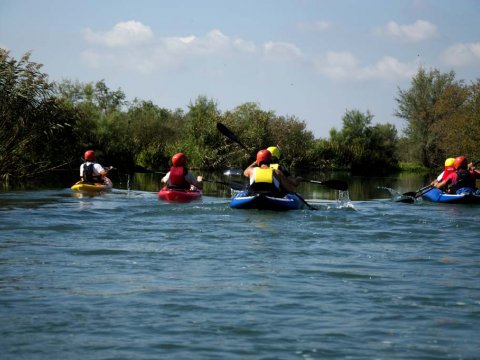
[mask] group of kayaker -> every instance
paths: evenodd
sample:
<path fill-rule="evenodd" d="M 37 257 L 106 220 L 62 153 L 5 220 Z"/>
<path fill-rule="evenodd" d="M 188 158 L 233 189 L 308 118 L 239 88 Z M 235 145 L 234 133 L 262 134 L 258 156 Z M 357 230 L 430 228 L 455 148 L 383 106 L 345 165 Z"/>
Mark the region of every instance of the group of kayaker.
<path fill-rule="evenodd" d="M 249 179 L 249 189 L 255 192 L 268 192 L 274 195 L 282 196 L 288 193 L 294 193 L 302 178 L 291 175 L 285 167 L 280 164 L 280 150 L 275 146 L 258 151 L 255 161 L 245 169 L 243 175 Z M 168 172 L 160 181 L 172 188 L 183 189 L 188 189 L 192 187 L 203 190 L 203 176 L 195 176 L 187 169 L 187 156 L 183 153 L 176 153 L 171 159 L 172 166 Z M 84 154 L 84 158 L 85 162 L 80 166 L 80 176 L 83 183 L 90 184 L 111 182 L 107 175 L 111 168 L 105 168 L 95 161 L 95 154 L 93 150 L 87 150 Z"/>
<path fill-rule="evenodd" d="M 280 150 L 276 146 L 258 151 L 255 161 L 244 170 L 243 175 L 249 179 L 249 191 L 260 193 L 270 193 L 275 196 L 282 196 L 288 193 L 294 193 L 302 178 L 293 176 L 280 163 Z M 444 170 L 430 185 L 450 194 L 480 192 L 476 187 L 476 179 L 480 179 L 480 170 L 476 169 L 474 163 L 468 161 L 464 155 L 446 159 Z M 194 176 L 187 168 L 187 156 L 181 152 L 174 155 L 171 159 L 172 165 L 169 172 L 160 180 L 171 188 L 184 189 L 196 188 L 203 190 L 203 176 Z M 80 176 L 83 183 L 88 184 L 100 183 L 112 185 L 107 175 L 112 168 L 105 168 L 95 161 L 95 154 L 93 150 L 87 150 L 84 154 L 84 162 L 80 167 Z"/>
<path fill-rule="evenodd" d="M 446 192 L 451 194 L 464 193 L 472 193 L 478 191 L 476 188 L 476 179 L 480 178 L 480 170 L 477 170 L 472 162 L 469 163 L 465 156 L 457 156 L 459 157 L 446 159 L 444 170 L 431 184 L 433 186 Z"/>

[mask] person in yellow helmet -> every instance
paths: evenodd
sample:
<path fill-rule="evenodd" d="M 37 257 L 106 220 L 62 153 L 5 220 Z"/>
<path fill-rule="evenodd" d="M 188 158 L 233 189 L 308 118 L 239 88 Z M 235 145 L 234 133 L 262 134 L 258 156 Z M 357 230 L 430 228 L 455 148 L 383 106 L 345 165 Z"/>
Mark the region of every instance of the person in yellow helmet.
<path fill-rule="evenodd" d="M 279 170 L 281 171 L 293 187 L 297 187 L 303 179 L 302 177 L 297 177 L 292 175 L 284 166 L 280 164 L 281 153 L 278 147 L 274 146 L 271 146 L 266 149 L 272 154 L 272 157 L 270 165 L 271 169 Z"/>
<path fill-rule="evenodd" d="M 431 185 L 434 186 L 446 179 L 451 173 L 455 172 L 455 169 L 454 164 L 455 158 L 446 158 L 444 166 L 444 170 L 438 176 L 438 177 L 431 182 Z"/>

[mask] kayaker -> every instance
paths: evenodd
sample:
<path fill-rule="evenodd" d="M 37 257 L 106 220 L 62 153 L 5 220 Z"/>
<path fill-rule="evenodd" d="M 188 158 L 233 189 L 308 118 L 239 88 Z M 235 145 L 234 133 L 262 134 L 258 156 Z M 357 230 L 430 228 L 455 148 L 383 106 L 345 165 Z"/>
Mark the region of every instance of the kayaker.
<path fill-rule="evenodd" d="M 467 160 L 464 156 L 460 156 L 454 159 L 454 164 L 455 172 L 450 173 L 446 178 L 434 186 L 440 189 L 446 189 L 446 192 L 453 194 L 470 193 L 477 192 L 476 185 L 476 179 L 480 177 L 479 171 L 474 168 L 472 164 L 468 164 Z"/>
<path fill-rule="evenodd" d="M 454 161 L 456 160 L 453 158 L 446 158 L 444 166 L 444 170 L 440 173 L 436 179 L 431 182 L 431 185 L 435 186 L 437 184 L 446 179 L 451 173 L 455 172 Z"/>
<path fill-rule="evenodd" d="M 277 169 L 272 169 L 270 166 L 272 156 L 271 152 L 266 149 L 258 151 L 256 158 L 256 161 L 244 170 L 244 176 L 250 179 L 249 189 L 254 192 L 268 192 L 274 195 L 282 196 L 286 193 L 294 193 L 296 188 L 290 183 L 281 170 Z"/>
<path fill-rule="evenodd" d="M 286 167 L 281 164 L 280 163 L 281 153 L 278 147 L 274 146 L 271 146 L 266 149 L 272 154 L 272 157 L 270 165 L 271 168 L 280 170 L 294 187 L 296 188 L 300 183 L 303 179 L 302 177 L 293 176 L 288 170 Z"/>
<path fill-rule="evenodd" d="M 84 158 L 85 162 L 80 166 L 80 175 L 82 182 L 87 184 L 102 183 L 104 184 L 111 183 L 111 181 L 107 176 L 108 172 L 113 168 L 104 168 L 100 164 L 95 162 L 95 152 L 92 150 L 87 150 L 84 154 Z"/>
<path fill-rule="evenodd" d="M 180 189 L 189 189 L 193 186 L 201 190 L 203 189 L 203 177 L 199 176 L 195 177 L 187 168 L 187 157 L 182 153 L 177 153 L 171 158 L 172 165 L 169 172 L 161 179 L 161 183 L 166 183 L 170 187 Z"/>

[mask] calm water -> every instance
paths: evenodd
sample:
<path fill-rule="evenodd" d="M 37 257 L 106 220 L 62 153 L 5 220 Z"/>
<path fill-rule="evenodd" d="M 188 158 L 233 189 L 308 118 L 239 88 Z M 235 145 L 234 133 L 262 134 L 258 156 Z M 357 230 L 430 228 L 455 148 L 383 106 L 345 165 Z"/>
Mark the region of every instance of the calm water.
<path fill-rule="evenodd" d="M 0 192 L 0 351 L 3 359 L 480 359 L 480 243 L 479 234 L 480 206 L 444 205 L 427 203 L 405 204 L 392 201 L 388 192 L 376 186 L 389 186 L 401 191 L 411 191 L 420 188 L 424 179 L 406 178 L 351 179 L 350 201 L 335 202 L 336 192 L 317 186 L 303 186 L 299 192 L 320 211 L 303 210 L 284 213 L 233 210 L 228 207 L 228 190 L 215 186 L 208 186 L 201 203 L 177 205 L 165 204 L 157 201 L 155 183 L 143 177 L 128 180 L 117 178 L 118 189 L 101 196 L 82 198 L 66 187 Z"/>

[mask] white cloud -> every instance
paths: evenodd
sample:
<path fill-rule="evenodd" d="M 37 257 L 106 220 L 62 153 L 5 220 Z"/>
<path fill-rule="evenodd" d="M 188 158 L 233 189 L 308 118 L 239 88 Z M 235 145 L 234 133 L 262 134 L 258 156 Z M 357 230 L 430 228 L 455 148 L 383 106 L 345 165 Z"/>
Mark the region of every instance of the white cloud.
<path fill-rule="evenodd" d="M 423 20 L 417 20 L 415 23 L 406 25 L 401 25 L 393 21 L 388 22 L 385 26 L 381 28 L 377 28 L 373 29 L 373 33 L 377 35 L 401 40 L 402 41 L 411 42 L 415 43 L 427 40 L 435 37 L 438 35 L 437 31 L 437 27 L 433 24 L 427 21 Z"/>
<path fill-rule="evenodd" d="M 403 79 L 401 78 L 407 79 L 412 77 L 416 73 L 418 68 L 415 63 L 402 63 L 397 59 L 393 57 L 389 56 L 385 56 L 379 61 L 376 64 L 362 68 L 359 74 L 358 78 L 375 78 L 388 80 Z"/>
<path fill-rule="evenodd" d="M 328 51 L 323 57 L 315 59 L 308 58 L 298 47 L 291 43 L 275 41 L 269 41 L 258 47 L 252 42 L 244 39 L 227 36 L 218 29 L 212 30 L 203 36 L 190 35 L 173 37 L 154 38 L 153 33 L 150 28 L 138 22 L 117 23 L 112 30 L 101 34 L 90 31 L 85 32 L 87 41 L 103 46 L 86 49 L 82 54 L 83 61 L 93 68 L 112 67 L 150 74 L 160 70 L 191 66 L 196 62 L 210 59 L 231 58 L 248 62 L 263 56 L 263 60 L 271 62 L 287 62 L 302 66 L 313 64 L 317 71 L 327 77 L 334 80 L 349 80 L 358 81 L 372 79 L 380 79 L 390 81 L 401 78 L 409 78 L 416 72 L 416 65 L 402 62 L 395 58 L 386 56 L 374 64 L 362 66 L 353 53 Z"/>
<path fill-rule="evenodd" d="M 355 56 L 349 52 L 328 52 L 323 58 L 317 59 L 314 63 L 318 71 L 327 77 L 334 80 L 352 80 L 356 81 L 360 80 L 377 79 L 390 81 L 398 79 L 407 78 L 411 77 L 417 70 L 417 66 L 413 63 L 403 63 L 395 58 L 387 56 L 383 58 L 373 65 L 361 66 Z"/>
<path fill-rule="evenodd" d="M 84 30 L 85 40 L 90 43 L 103 45 L 114 48 L 117 47 L 128 47 L 140 44 L 144 44 L 150 42 L 153 38 L 153 33 L 150 27 L 144 25 L 140 22 L 136 21 L 119 22 L 114 26 L 112 30 L 105 32 L 96 32 L 88 28 Z"/>
<path fill-rule="evenodd" d="M 85 30 L 85 38 L 87 42 L 104 46 L 104 49 L 94 48 L 85 50 L 82 55 L 83 60 L 92 67 L 109 66 L 113 65 L 146 73 L 150 73 L 162 68 L 180 67 L 189 60 L 201 57 L 223 57 L 241 53 L 248 54 L 256 52 L 255 44 L 240 38 L 233 38 L 227 36 L 217 29 L 212 30 L 202 37 L 192 35 L 175 37 L 166 37 L 154 39 L 153 33 L 149 27 L 135 21 L 117 23 L 112 30 L 102 33 L 93 31 L 89 29 Z"/>
<path fill-rule="evenodd" d="M 333 27 L 333 23 L 328 21 L 315 21 L 313 22 L 301 22 L 297 24 L 298 29 L 302 31 L 313 32 L 321 32 L 329 30 Z"/>
<path fill-rule="evenodd" d="M 480 42 L 478 43 L 459 43 L 451 46 L 444 52 L 442 56 L 443 60 L 447 65 L 454 66 L 466 66 L 475 64 L 480 65 Z"/>
<path fill-rule="evenodd" d="M 264 44 L 263 49 L 265 58 L 269 60 L 278 60 L 282 61 L 289 60 L 294 60 L 302 58 L 302 54 L 301 50 L 294 45 L 289 43 L 283 42 L 268 42 Z"/>
<path fill-rule="evenodd" d="M 321 73 L 330 78 L 339 80 L 344 79 L 350 78 L 354 74 L 355 74 L 358 68 L 358 64 L 356 59 L 354 55 L 348 52 L 333 52 L 331 51 L 322 59 L 316 61 L 315 63 L 317 68 Z"/>

